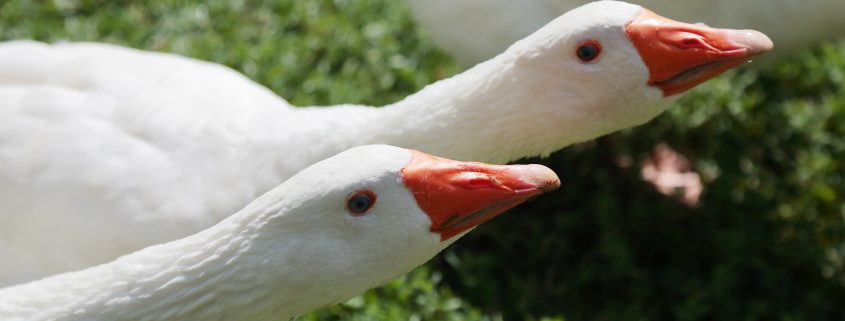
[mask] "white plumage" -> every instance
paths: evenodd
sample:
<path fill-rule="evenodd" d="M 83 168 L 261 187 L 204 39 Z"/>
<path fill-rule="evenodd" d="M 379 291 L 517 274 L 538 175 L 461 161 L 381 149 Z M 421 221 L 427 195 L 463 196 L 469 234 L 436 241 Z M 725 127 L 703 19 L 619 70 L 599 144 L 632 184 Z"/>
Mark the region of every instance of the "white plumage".
<path fill-rule="evenodd" d="M 0 259 L 0 286 L 106 262 L 131 251 L 193 234 L 216 223 L 308 165 L 353 146 L 380 143 L 412 148 L 451 158 L 499 163 L 536 155 L 546 155 L 565 146 L 648 121 L 664 110 L 667 99 L 657 87 L 648 84 L 650 70 L 627 36 L 624 27 L 642 11 L 641 7 L 620 2 L 600 2 L 571 11 L 500 55 L 461 74 L 436 83 L 399 102 L 382 108 L 349 105 L 318 108 L 295 108 L 265 88 L 226 67 L 179 56 L 90 43 L 46 44 L 25 41 L 0 43 Z M 596 39 L 604 44 L 600 60 L 586 64 L 574 56 L 575 48 L 584 39 Z"/>

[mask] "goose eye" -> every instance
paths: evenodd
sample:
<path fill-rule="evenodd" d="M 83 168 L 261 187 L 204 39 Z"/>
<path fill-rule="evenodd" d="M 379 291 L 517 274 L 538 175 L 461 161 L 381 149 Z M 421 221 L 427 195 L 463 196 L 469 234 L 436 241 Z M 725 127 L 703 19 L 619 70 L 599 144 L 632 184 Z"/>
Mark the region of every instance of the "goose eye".
<path fill-rule="evenodd" d="M 576 54 L 579 59 L 583 62 L 591 62 L 595 60 L 599 57 L 602 48 L 600 44 L 596 41 L 590 40 L 591 41 L 586 41 L 579 44 L 576 50 Z"/>
<path fill-rule="evenodd" d="M 365 214 L 374 205 L 376 200 L 376 196 L 373 192 L 369 191 L 360 191 L 350 195 L 347 199 L 346 206 L 351 215 L 356 216 L 360 216 Z"/>

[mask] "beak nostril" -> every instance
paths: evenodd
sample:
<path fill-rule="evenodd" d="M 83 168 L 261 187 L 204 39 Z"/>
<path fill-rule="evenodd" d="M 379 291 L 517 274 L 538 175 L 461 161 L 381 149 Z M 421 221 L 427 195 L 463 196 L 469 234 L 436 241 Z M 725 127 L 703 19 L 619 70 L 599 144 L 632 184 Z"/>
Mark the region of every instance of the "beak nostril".
<path fill-rule="evenodd" d="M 478 172 L 464 172 L 459 174 L 454 178 L 453 183 L 463 188 L 470 189 L 490 188 L 499 186 L 500 184 L 495 176 L 489 174 Z"/>
<path fill-rule="evenodd" d="M 493 178 L 489 177 L 476 177 L 469 179 L 466 183 L 467 187 L 472 188 L 480 188 L 487 187 L 491 186 L 494 180 Z"/>
<path fill-rule="evenodd" d="M 684 46 L 691 47 L 698 46 L 702 46 L 702 44 L 700 41 L 700 40 L 692 38 L 687 38 L 682 41 L 682 43 Z"/>
<path fill-rule="evenodd" d="M 685 37 L 678 42 L 678 47 L 681 49 L 706 48 L 710 46 L 703 40 L 699 37 Z"/>

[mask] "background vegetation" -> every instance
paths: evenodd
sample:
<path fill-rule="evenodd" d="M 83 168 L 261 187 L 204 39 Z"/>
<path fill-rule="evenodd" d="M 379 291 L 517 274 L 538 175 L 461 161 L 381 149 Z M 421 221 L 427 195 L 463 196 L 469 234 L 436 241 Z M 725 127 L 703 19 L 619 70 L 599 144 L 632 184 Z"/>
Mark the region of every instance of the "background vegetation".
<path fill-rule="evenodd" d="M 845 81 L 845 42 L 819 44 L 765 69 L 729 73 L 686 95 L 668 113 L 643 126 L 565 149 L 542 161 L 555 169 L 564 182 L 564 188 L 479 228 L 426 266 L 397 281 L 349 301 L 299 318 L 303 320 L 750 320 L 845 320 L 845 201 Z M 294 1 L 212 0 L 208 1 L 0 0 L 0 40 L 24 38 L 46 41 L 99 41 L 158 51 L 165 51 L 222 63 L 242 72 L 298 105 L 356 103 L 380 105 L 396 101 L 429 83 L 461 71 L 414 26 L 401 0 L 320 0 Z M 647 153 L 662 141 L 687 155 L 707 181 L 700 205 L 692 208 L 660 194 L 641 179 L 638 168 Z M 616 159 L 629 156 L 633 165 L 620 168 Z"/>

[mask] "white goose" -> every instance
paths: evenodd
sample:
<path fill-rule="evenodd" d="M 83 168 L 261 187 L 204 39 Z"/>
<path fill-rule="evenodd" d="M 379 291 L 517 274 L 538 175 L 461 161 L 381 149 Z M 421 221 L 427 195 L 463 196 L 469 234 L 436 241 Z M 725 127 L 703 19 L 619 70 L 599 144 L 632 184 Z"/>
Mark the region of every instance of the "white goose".
<path fill-rule="evenodd" d="M 420 26 L 429 32 L 436 44 L 465 65 L 473 65 L 496 55 L 516 41 L 535 31 L 562 13 L 595 0 L 407 0 L 413 16 Z M 786 54 L 807 48 L 821 41 L 844 37 L 845 21 L 841 16 L 845 9 L 845 0 L 695 0 L 688 1 L 668 0 L 638 0 L 641 5 L 676 19 L 727 27 L 753 28 L 762 31 L 778 44 L 777 54 Z"/>
<path fill-rule="evenodd" d="M 620 2 L 599 2 L 571 11 L 489 61 L 452 78 L 440 81 L 401 101 L 386 107 L 342 106 L 323 108 L 293 108 L 273 93 L 225 67 L 172 55 L 146 52 L 102 44 L 44 44 L 33 42 L 0 43 L 0 259 L 0 284 L 10 284 L 102 263 L 143 247 L 190 235 L 214 224 L 306 166 L 355 145 L 382 143 L 412 148 L 456 159 L 500 163 L 535 155 L 545 155 L 573 143 L 646 122 L 663 111 L 670 97 L 702 82 L 772 47 L 770 40 L 758 32 L 718 29 L 681 23 L 662 18 L 638 6 Z"/>
<path fill-rule="evenodd" d="M 342 301 L 406 273 L 429 259 L 473 227 L 537 195 L 557 188 L 560 182 L 551 170 L 540 165 L 493 165 L 453 161 L 391 146 L 375 145 L 355 148 L 310 166 L 213 227 L 183 239 L 146 248 L 106 264 L 0 290 L 0 320 L 55 321 L 86 320 L 238 320 L 243 321 L 284 320 L 322 306 Z"/>

